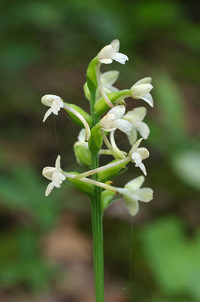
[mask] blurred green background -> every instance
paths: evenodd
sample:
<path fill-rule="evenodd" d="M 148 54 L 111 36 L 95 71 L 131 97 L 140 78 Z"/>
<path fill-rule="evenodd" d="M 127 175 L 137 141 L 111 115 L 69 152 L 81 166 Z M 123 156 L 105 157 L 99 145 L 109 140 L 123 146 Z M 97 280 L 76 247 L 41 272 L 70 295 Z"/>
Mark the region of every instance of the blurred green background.
<path fill-rule="evenodd" d="M 125 66 L 115 63 L 103 69 L 120 69 L 121 75 L 117 83 L 119 88 L 128 88 L 144 76 L 152 76 L 154 88 L 152 93 L 155 101 L 155 108 L 147 107 L 148 113 L 146 120 L 151 130 L 150 138 L 143 144 L 149 149 L 151 157 L 146 161 L 148 176 L 144 184 L 154 189 L 154 200 L 149 204 L 140 204 L 140 212 L 135 218 L 130 217 L 122 201 L 116 202 L 105 212 L 104 227 L 106 302 L 200 302 L 200 125 L 200 71 L 200 42 L 199 1 L 188 1 L 74 0 L 24 1 L 0 0 L 0 74 L 1 109 L 0 190 L 0 301 L 9 302 L 64 302 L 94 301 L 90 206 L 87 197 L 65 185 L 59 190 L 55 189 L 48 198 L 43 197 L 48 182 L 41 175 L 42 167 L 53 165 L 58 153 L 62 155 L 62 166 L 67 170 L 75 170 L 77 166 L 72 148 L 80 129 L 70 121 L 65 112 L 60 112 L 58 118 L 50 116 L 44 126 L 42 121 L 45 110 L 40 101 L 44 94 L 57 94 L 65 100 L 76 104 L 88 111 L 89 106 L 84 96 L 82 87 L 85 81 L 85 73 L 88 64 L 101 48 L 117 37 L 121 43 L 121 50 L 131 59 Z M 137 169 L 130 169 L 125 177 L 116 179 L 115 183 L 122 186 L 129 180 L 138 175 Z M 127 107 L 146 106 L 144 102 L 130 100 Z M 123 144 L 125 137 L 119 137 Z"/>

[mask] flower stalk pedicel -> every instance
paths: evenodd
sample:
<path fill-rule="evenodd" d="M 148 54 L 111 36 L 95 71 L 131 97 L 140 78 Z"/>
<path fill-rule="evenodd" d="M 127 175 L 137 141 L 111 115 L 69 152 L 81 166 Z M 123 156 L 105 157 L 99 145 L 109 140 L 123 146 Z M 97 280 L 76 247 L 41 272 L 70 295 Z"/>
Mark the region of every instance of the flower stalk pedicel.
<path fill-rule="evenodd" d="M 153 191 L 149 188 L 141 188 L 144 181 L 144 176 L 140 176 L 130 181 L 122 188 L 115 187 L 112 183 L 112 178 L 127 170 L 127 165 L 134 163 L 135 167 L 139 167 L 145 176 L 147 175 L 146 169 L 142 161 L 150 156 L 147 149 L 140 146 L 142 139 L 147 139 L 150 131 L 148 125 L 142 121 L 146 115 L 147 111 L 145 107 L 137 107 L 126 113 L 125 99 L 129 97 L 136 99 L 142 99 L 153 107 L 153 99 L 150 92 L 153 87 L 151 83 L 151 78 L 147 77 L 137 82 L 129 89 L 119 90 L 113 86 L 119 75 L 118 71 L 113 70 L 100 74 L 100 68 L 101 64 L 111 64 L 114 60 L 122 64 L 129 60 L 125 54 L 119 53 L 119 40 L 114 40 L 110 44 L 105 46 L 89 64 L 86 75 L 87 81 L 84 85 L 84 91 L 86 98 L 90 104 L 90 115 L 77 105 L 65 103 L 59 96 L 49 94 L 44 96 L 41 101 L 45 105 L 50 107 L 44 117 L 43 122 L 48 118 L 51 113 L 58 115 L 59 110 L 63 108 L 68 112 L 73 121 L 83 128 L 78 135 L 78 140 L 74 145 L 74 152 L 77 163 L 89 168 L 84 173 L 70 172 L 62 171 L 60 162 L 61 158 L 59 154 L 56 160 L 55 167 L 45 167 L 42 172 L 43 176 L 51 181 L 47 187 L 45 194 L 47 197 L 55 187 L 60 188 L 62 183 L 67 179 L 80 191 L 88 195 L 91 202 L 92 225 L 93 235 L 93 249 L 95 284 L 95 290 L 96 302 L 104 302 L 104 267 L 103 244 L 103 213 L 110 204 L 115 201 L 113 198 L 116 194 L 121 194 L 123 197 L 128 210 L 131 215 L 136 215 L 139 209 L 138 201 L 149 202 L 153 196 Z M 120 130 L 125 133 L 131 145 L 129 152 L 125 152 L 118 147 L 115 138 L 115 132 Z M 103 166 L 99 166 L 99 156 L 106 155 L 113 157 L 110 162 Z M 143 137 L 137 140 L 138 133 Z"/>

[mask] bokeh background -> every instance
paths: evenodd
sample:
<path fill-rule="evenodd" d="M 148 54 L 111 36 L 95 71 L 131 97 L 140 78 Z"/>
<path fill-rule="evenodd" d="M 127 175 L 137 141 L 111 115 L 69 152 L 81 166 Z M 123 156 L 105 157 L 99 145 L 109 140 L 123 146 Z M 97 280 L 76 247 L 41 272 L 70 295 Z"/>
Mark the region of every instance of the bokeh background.
<path fill-rule="evenodd" d="M 153 77 L 155 108 L 151 108 L 142 101 L 127 100 L 128 106 L 146 106 L 148 110 L 147 122 L 151 130 L 150 138 L 143 144 L 149 149 L 151 156 L 146 162 L 148 174 L 144 185 L 154 189 L 154 199 L 148 204 L 140 204 L 140 212 L 135 218 L 130 217 L 121 199 L 105 211 L 104 222 L 105 273 L 106 302 L 200 302 L 200 102 L 200 71 L 200 40 L 199 1 L 107 0 L 51 0 L 47 1 L 1 0 L 0 5 L 0 79 L 1 106 L 0 191 L 0 302 L 75 302 L 94 302 L 90 205 L 86 196 L 65 185 L 59 190 L 55 189 L 47 199 L 43 195 L 48 182 L 40 174 L 44 166 L 53 165 L 58 153 L 62 155 L 62 165 L 65 170 L 76 170 L 77 166 L 72 148 L 80 129 L 68 119 L 66 112 L 60 111 L 59 117 L 50 116 L 44 126 L 42 119 L 46 110 L 41 103 L 41 96 L 48 93 L 59 95 L 68 102 L 75 103 L 88 111 L 88 103 L 84 96 L 82 87 L 84 83 L 87 65 L 103 46 L 118 38 L 121 43 L 121 52 L 127 54 L 130 60 L 123 66 L 115 62 L 103 70 L 118 69 L 122 73 L 117 83 L 119 88 L 129 88 L 142 77 L 149 76 Z M 127 181 L 141 173 L 131 168 L 124 176 L 115 180 L 115 184 L 123 186 Z M 125 144 L 125 138 L 118 133 L 119 144 Z M 102 164 L 107 161 L 103 157 Z"/>

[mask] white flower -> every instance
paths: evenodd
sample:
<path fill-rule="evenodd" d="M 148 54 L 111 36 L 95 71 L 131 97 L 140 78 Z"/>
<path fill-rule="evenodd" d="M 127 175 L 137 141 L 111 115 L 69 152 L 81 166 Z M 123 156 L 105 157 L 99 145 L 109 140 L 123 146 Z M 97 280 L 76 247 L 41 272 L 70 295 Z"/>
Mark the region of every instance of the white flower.
<path fill-rule="evenodd" d="M 144 176 L 140 176 L 126 184 L 124 188 L 117 188 L 120 194 L 121 193 L 123 195 L 127 208 L 131 215 L 135 215 L 138 213 L 139 207 L 138 201 L 149 202 L 153 197 L 153 190 L 149 188 L 140 188 L 144 181 Z"/>
<path fill-rule="evenodd" d="M 129 135 L 132 128 L 131 124 L 127 121 L 121 118 L 124 116 L 125 110 L 125 106 L 121 105 L 120 106 L 116 106 L 114 107 L 110 110 L 108 112 L 100 121 L 100 125 L 102 129 L 109 132 L 114 130 L 119 129 L 128 135 Z"/>
<path fill-rule="evenodd" d="M 148 158 L 149 156 L 149 152 L 146 148 L 140 147 L 142 148 L 138 148 L 142 140 L 142 138 L 141 138 L 133 145 L 129 153 L 129 155 L 132 160 L 135 164 L 135 167 L 139 167 L 141 169 L 145 176 L 147 175 L 145 166 L 144 165 L 142 162 L 142 160 Z"/>
<path fill-rule="evenodd" d="M 129 60 L 127 56 L 125 54 L 119 53 L 120 41 L 116 39 L 117 40 L 113 40 L 110 44 L 105 46 L 98 54 L 97 57 L 99 61 L 100 62 L 106 64 L 111 64 L 113 60 L 114 60 L 122 64 L 125 64 L 125 61 Z"/>
<path fill-rule="evenodd" d="M 51 181 L 47 187 L 45 194 L 45 196 L 48 196 L 50 194 L 54 187 L 60 188 L 62 183 L 66 178 L 63 174 L 62 172 L 63 172 L 60 166 L 60 160 L 61 158 L 59 154 L 58 156 L 55 163 L 55 167 L 45 167 L 42 172 L 43 176 L 50 180 L 52 180 Z"/>
<path fill-rule="evenodd" d="M 149 77 L 145 77 L 147 78 L 144 78 L 135 83 L 131 88 L 132 97 L 136 99 L 142 99 L 146 102 L 152 107 L 153 107 L 153 99 L 150 93 L 153 87 L 151 84 L 152 79 Z"/>
<path fill-rule="evenodd" d="M 59 96 L 49 94 L 44 96 L 43 96 L 41 100 L 42 103 L 50 108 L 46 113 L 44 116 L 43 122 L 47 119 L 50 114 L 53 113 L 56 115 L 58 115 L 58 111 L 65 106 L 62 100 Z"/>
<path fill-rule="evenodd" d="M 128 137 L 130 144 L 133 145 L 137 139 L 137 130 L 143 138 L 146 139 L 148 138 L 150 131 L 148 126 L 146 123 L 142 122 L 144 118 L 146 115 L 147 111 L 145 107 L 138 107 L 134 109 L 133 110 L 126 113 L 123 118 L 124 119 L 130 122 L 132 126 L 132 129 L 130 134 Z"/>

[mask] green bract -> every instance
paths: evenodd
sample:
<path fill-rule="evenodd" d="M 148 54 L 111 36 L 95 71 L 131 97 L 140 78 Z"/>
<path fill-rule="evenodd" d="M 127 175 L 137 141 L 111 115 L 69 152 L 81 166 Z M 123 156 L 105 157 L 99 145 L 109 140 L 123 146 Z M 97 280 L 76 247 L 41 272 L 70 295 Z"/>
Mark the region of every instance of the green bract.
<path fill-rule="evenodd" d="M 94 154 L 97 154 L 101 148 L 103 142 L 102 137 L 100 130 L 101 130 L 100 125 L 99 123 L 97 124 L 92 128 L 91 132 L 91 136 L 89 142 L 88 141 L 90 151 Z"/>
<path fill-rule="evenodd" d="M 95 93 L 96 90 L 98 85 L 97 84 L 96 70 L 96 66 L 98 62 L 98 58 L 96 56 L 90 63 L 88 67 L 86 75 L 88 88 L 92 93 Z"/>
<path fill-rule="evenodd" d="M 118 175 L 121 169 L 126 168 L 126 164 L 125 163 L 121 163 L 121 165 L 119 162 L 119 165 L 109 168 L 105 169 L 107 170 L 102 171 L 97 174 L 98 180 L 99 181 L 104 182 Z M 110 163 L 115 163 L 122 160 L 114 160 L 109 163 L 112 164 Z M 127 164 L 129 161 L 130 160 L 127 160 Z"/>
<path fill-rule="evenodd" d="M 107 191 L 109 190 L 104 190 L 101 194 L 101 202 L 102 210 L 104 211 L 112 202 L 113 197 L 117 194 L 115 192 Z"/>
<path fill-rule="evenodd" d="M 110 109 L 106 102 L 105 101 L 103 97 L 102 97 L 95 103 L 94 107 L 95 113 L 99 116 L 103 114 L 109 110 Z M 108 94 L 108 97 L 112 104 L 114 104 L 118 99 L 123 97 L 125 98 L 131 94 L 131 93 L 130 89 L 127 89 L 119 91 L 115 92 L 112 92 Z"/>
<path fill-rule="evenodd" d="M 74 104 L 65 103 L 68 105 L 68 106 L 74 109 L 79 113 L 81 114 L 88 124 L 90 127 L 92 124 L 92 119 L 90 115 L 80 107 Z M 73 113 L 69 111 L 64 107 L 64 108 L 68 113 L 71 118 L 72 118 L 75 123 L 82 127 L 83 127 L 83 125 L 79 118 L 73 114 Z"/>
<path fill-rule="evenodd" d="M 92 184 L 86 183 L 80 180 L 75 180 L 71 178 L 68 178 L 69 181 L 80 191 L 88 195 L 90 195 L 94 193 L 94 189 L 96 187 Z M 68 172 L 69 174 L 78 175 L 80 174 L 76 172 Z"/>

